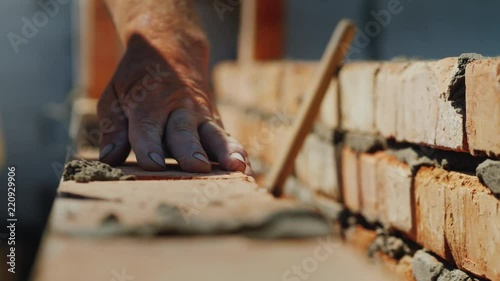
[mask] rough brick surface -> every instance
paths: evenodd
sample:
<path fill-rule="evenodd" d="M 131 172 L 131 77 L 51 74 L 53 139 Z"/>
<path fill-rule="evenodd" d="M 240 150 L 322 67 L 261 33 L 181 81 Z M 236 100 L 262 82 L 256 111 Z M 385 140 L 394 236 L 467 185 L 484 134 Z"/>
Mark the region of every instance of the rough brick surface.
<path fill-rule="evenodd" d="M 360 188 L 361 212 L 365 217 L 368 221 L 373 222 L 377 221 L 379 217 L 379 207 L 377 183 L 377 165 L 384 153 L 370 154 L 363 153 L 359 155 Z"/>
<path fill-rule="evenodd" d="M 214 89 L 217 99 L 226 104 L 232 104 L 240 108 L 257 110 L 269 115 L 274 115 L 278 114 L 290 116 L 294 116 L 298 111 L 318 64 L 317 62 L 295 61 L 278 61 L 274 62 L 262 62 L 244 66 L 231 62 L 224 62 L 217 65 L 214 70 Z M 333 79 L 331 85 L 328 89 L 318 114 L 318 122 L 331 129 L 338 125 L 338 85 L 337 80 Z"/>
<path fill-rule="evenodd" d="M 357 153 L 348 147 L 344 147 L 342 151 L 341 161 L 342 169 L 341 167 L 342 179 L 342 191 L 343 201 L 347 208 L 349 208 L 353 212 L 358 213 L 361 208 L 360 202 L 359 187 L 359 174 L 358 157 Z"/>
<path fill-rule="evenodd" d="M 335 159 L 335 152 L 333 144 L 320 139 L 316 134 L 310 134 L 307 138 L 295 162 L 295 171 L 298 179 L 303 183 L 313 190 L 321 193 L 335 199 L 340 199 L 337 174 L 337 165 Z"/>
<path fill-rule="evenodd" d="M 432 93 L 432 89 L 428 84 L 437 85 L 436 79 L 430 69 L 430 63 L 426 62 L 414 62 L 402 73 L 403 85 L 403 90 L 399 100 L 399 108 L 397 120 L 397 140 L 406 141 L 417 143 L 430 144 L 434 144 L 438 110 L 437 99 L 437 94 Z"/>
<path fill-rule="evenodd" d="M 399 99 L 403 94 L 403 86 L 401 73 L 409 66 L 410 62 L 388 62 L 382 64 L 376 77 L 375 86 L 375 125 L 377 130 L 382 136 L 390 138 L 396 137 L 397 120 L 397 116 L 399 109 Z"/>
<path fill-rule="evenodd" d="M 459 109 L 454 107 L 450 95 L 455 94 L 451 91 L 459 91 L 460 86 L 452 85 L 454 83 L 465 83 L 456 81 L 456 76 L 459 71 L 458 59 L 453 57 L 439 60 L 433 63 L 431 68 L 437 81 L 437 87 L 434 94 L 437 96 L 438 114 L 436 129 L 436 133 L 434 145 L 438 147 L 441 147 L 458 151 L 465 151 L 467 148 L 465 133 L 465 119 L 463 114 L 464 108 Z"/>
<path fill-rule="evenodd" d="M 218 106 L 221 117 L 227 131 L 237 139 L 245 148 L 251 157 L 258 159 L 265 165 L 270 166 L 285 146 L 283 145 L 290 133 L 291 123 L 292 119 L 288 116 L 281 112 L 277 112 L 273 114 L 267 114 L 254 110 L 244 109 L 235 104 L 219 103 Z"/>
<path fill-rule="evenodd" d="M 256 133 L 258 124 L 258 122 L 251 125 L 244 111 L 240 108 L 236 106 L 225 103 L 219 103 L 217 105 L 224 127 L 228 133 L 239 141 L 242 142 L 246 140 L 249 134 Z"/>
<path fill-rule="evenodd" d="M 456 172 L 450 172 L 437 168 L 421 168 L 415 177 L 417 240 L 431 251 L 448 260 L 455 263 L 459 268 L 493 280 L 500 279 L 500 201 L 485 187 L 480 183 L 477 177 Z"/>
<path fill-rule="evenodd" d="M 401 162 L 392 156 L 386 155 L 380 161 L 377 167 L 378 175 L 377 179 L 379 208 L 380 218 L 382 222 L 389 226 L 404 232 L 411 236 L 413 235 L 412 192 L 412 178 L 410 169 L 408 165 Z"/>
<path fill-rule="evenodd" d="M 471 151 L 476 154 L 479 152 L 485 152 L 491 155 L 500 156 L 500 58 L 488 59 L 478 60 L 469 64 L 466 69 L 466 100 L 467 122 L 467 128 L 468 140 Z"/>
<path fill-rule="evenodd" d="M 374 88 L 376 75 L 381 63 L 371 62 L 358 62 L 345 65 L 341 70 L 339 74 L 339 82 L 341 110 L 341 124 L 344 129 L 353 130 L 363 132 L 375 132 L 375 99 Z"/>
<path fill-rule="evenodd" d="M 215 95 L 218 100 L 229 101 L 238 101 L 239 98 L 247 98 L 242 91 L 242 69 L 234 62 L 229 61 L 227 62 L 221 62 L 215 66 L 212 72 L 213 78 L 213 82 Z"/>
<path fill-rule="evenodd" d="M 445 197 L 446 187 L 441 184 L 438 179 L 442 172 L 441 170 L 427 167 L 422 167 L 414 179 L 416 208 L 417 242 L 442 257 L 446 257 L 446 251 L 444 230 L 445 226 Z"/>
<path fill-rule="evenodd" d="M 464 142 L 464 120 L 463 115 L 459 113 L 459 110 L 453 107 L 452 103 L 449 99 L 450 95 L 449 89 L 455 76 L 459 70 L 457 58 L 448 58 L 437 61 L 421 62 L 413 62 L 402 72 L 403 88 L 402 94 L 398 100 L 399 106 L 397 117 L 397 140 L 429 145 L 459 151 L 465 151 L 466 145 Z"/>
<path fill-rule="evenodd" d="M 286 107 L 289 113 L 296 114 L 298 111 L 304 95 L 307 89 L 307 86 L 317 66 L 317 62 L 285 62 L 281 89 L 283 93 L 280 98 L 282 105 Z"/>
<path fill-rule="evenodd" d="M 281 84 L 284 66 L 283 62 L 278 61 L 274 62 L 262 62 L 251 65 L 242 69 L 243 73 L 242 82 L 242 91 L 249 100 L 244 104 L 248 107 L 257 108 L 266 112 L 282 111 L 282 106 L 280 103 Z M 246 99 L 242 99 L 240 101 L 246 101 Z"/>
<path fill-rule="evenodd" d="M 279 61 L 274 62 L 260 62 L 243 67 L 236 63 L 232 62 L 225 62 L 218 65 L 214 70 L 214 88 L 216 95 L 220 100 L 233 102 L 233 103 L 246 108 L 258 108 L 267 112 L 273 112 L 277 110 L 281 107 L 279 100 L 280 90 L 284 64 Z"/>

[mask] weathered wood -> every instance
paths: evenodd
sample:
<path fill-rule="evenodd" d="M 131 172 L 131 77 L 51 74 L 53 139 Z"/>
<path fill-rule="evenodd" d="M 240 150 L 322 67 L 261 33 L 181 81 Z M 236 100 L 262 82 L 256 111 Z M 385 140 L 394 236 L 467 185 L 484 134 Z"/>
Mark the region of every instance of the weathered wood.
<path fill-rule="evenodd" d="M 88 96 L 92 98 L 99 98 L 113 75 L 120 59 L 123 49 L 117 34 L 111 17 L 103 0 L 82 1 L 80 1 L 80 25 L 82 29 L 80 39 L 80 81 L 85 90 L 88 91 Z"/>
<path fill-rule="evenodd" d="M 284 28 L 285 12 L 284 8 L 285 4 L 285 0 L 275 0 L 271 1 L 265 0 L 244 0 L 242 4 L 239 40 L 238 41 L 238 60 L 242 62 L 250 62 L 262 60 L 270 60 L 282 58 L 284 51 Z"/>
<path fill-rule="evenodd" d="M 318 67 L 317 74 L 314 78 L 309 89 L 306 93 L 304 102 L 301 106 L 296 119 L 292 128 L 292 132 L 288 140 L 286 147 L 277 159 L 271 170 L 267 187 L 272 191 L 275 196 L 281 196 L 285 182 L 292 171 L 295 159 L 307 135 L 310 131 L 315 120 L 324 96 L 331 82 L 331 79 L 348 50 L 345 46 L 349 46 L 355 34 L 354 24 L 347 20 L 343 20 L 338 25 L 332 36 Z"/>

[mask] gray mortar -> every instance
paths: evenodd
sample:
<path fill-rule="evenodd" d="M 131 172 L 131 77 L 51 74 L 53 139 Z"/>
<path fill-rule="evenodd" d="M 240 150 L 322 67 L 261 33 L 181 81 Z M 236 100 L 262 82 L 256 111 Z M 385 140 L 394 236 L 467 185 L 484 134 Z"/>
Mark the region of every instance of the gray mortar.
<path fill-rule="evenodd" d="M 405 163 L 409 165 L 412 172 L 414 175 L 420 167 L 425 166 L 437 166 L 441 165 L 435 160 L 433 160 L 419 152 L 414 148 L 408 147 L 409 148 L 400 149 L 394 150 L 396 149 L 389 149 L 386 153 L 395 157 L 400 161 Z"/>
<path fill-rule="evenodd" d="M 466 53 L 459 56 L 458 61 L 458 70 L 453 77 L 447 90 L 445 94 L 447 99 L 451 101 L 451 105 L 456 109 L 457 113 L 461 114 L 465 114 L 465 72 L 467 64 L 475 60 L 483 58 L 480 54 L 470 53 Z"/>
<path fill-rule="evenodd" d="M 496 195 L 500 195 L 500 161 L 495 161 L 488 159 L 479 165 L 476 170 L 476 174 L 481 181 L 483 183 Z"/>
<path fill-rule="evenodd" d="M 418 250 L 415 254 L 413 258 L 413 274 L 416 280 L 417 281 L 436 281 L 444 269 L 444 265 L 436 258 L 432 255 L 423 250 Z"/>
<path fill-rule="evenodd" d="M 486 159 L 483 157 L 476 157 L 472 156 L 467 153 L 463 153 L 446 151 L 424 147 L 406 147 L 408 148 L 392 149 L 387 150 L 387 153 L 394 156 L 399 160 L 409 165 L 413 173 L 415 174 L 421 166 L 433 166 L 442 168 L 448 170 L 470 172 L 474 172 L 480 163 Z"/>
<path fill-rule="evenodd" d="M 475 280 L 461 270 L 455 269 L 450 270 L 445 268 L 437 279 L 437 281 L 472 281 Z"/>
<path fill-rule="evenodd" d="M 389 233 L 382 230 L 377 230 L 377 236 L 368 249 L 368 256 L 373 257 L 377 252 L 381 252 L 393 258 L 398 260 L 402 258 L 403 256 L 408 255 L 412 255 L 413 252 L 410 246 L 402 239 L 394 236 Z"/>
<path fill-rule="evenodd" d="M 372 135 L 355 133 L 346 133 L 344 137 L 344 144 L 354 150 L 354 151 L 359 153 L 364 152 L 369 153 L 386 148 L 387 144 L 385 139 L 381 137 Z"/>
<path fill-rule="evenodd" d="M 137 178 L 132 175 L 126 175 L 119 169 L 114 168 L 104 163 L 98 161 L 78 160 L 72 160 L 65 165 L 63 175 L 63 181 L 75 180 L 73 181 L 84 183 L 92 181 L 105 181 L 128 180 L 134 180 Z"/>

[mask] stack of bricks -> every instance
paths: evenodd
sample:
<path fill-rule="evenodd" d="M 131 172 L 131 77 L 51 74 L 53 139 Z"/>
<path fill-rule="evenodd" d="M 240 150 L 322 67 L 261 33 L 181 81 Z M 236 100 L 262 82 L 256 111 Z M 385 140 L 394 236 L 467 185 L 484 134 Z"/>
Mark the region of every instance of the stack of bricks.
<path fill-rule="evenodd" d="M 366 223 L 388 230 L 426 250 L 428 254 L 446 268 L 457 270 L 472 279 L 500 280 L 500 198 L 494 186 L 489 186 L 476 176 L 476 164 L 488 158 L 494 160 L 500 156 L 500 59 L 468 55 L 433 61 L 352 62 L 344 65 L 332 83 L 319 112 L 316 124 L 306 141 L 296 161 L 294 175 L 300 182 L 324 198 L 341 203 L 352 214 L 363 219 Z M 227 62 L 218 65 L 214 72 L 215 90 L 222 118 L 228 131 L 243 143 L 249 152 L 257 173 L 257 179 L 262 178 L 281 150 L 308 83 L 315 70 L 316 62 L 269 61 L 246 64 Z M 409 279 L 423 280 L 422 273 L 422 251 L 412 257 L 405 256 L 404 262 L 413 266 L 413 273 L 404 275 Z M 398 154 L 402 147 L 424 152 L 427 162 L 418 164 Z M 364 147 L 345 140 L 348 135 L 380 140 L 384 145 Z M 444 268 L 431 280 L 446 280 Z M 456 157 L 462 162 L 448 165 Z"/>

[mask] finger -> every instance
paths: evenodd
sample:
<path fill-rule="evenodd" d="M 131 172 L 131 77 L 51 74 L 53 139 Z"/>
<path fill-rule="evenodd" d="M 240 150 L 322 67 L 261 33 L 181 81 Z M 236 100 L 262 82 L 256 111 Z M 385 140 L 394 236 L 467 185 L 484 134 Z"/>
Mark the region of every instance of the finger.
<path fill-rule="evenodd" d="M 133 151 L 134 149 L 139 166 L 145 170 L 154 171 L 162 171 L 166 169 L 164 153 L 162 146 L 162 138 L 164 127 L 164 122 L 161 118 L 152 116 L 140 116 L 136 114 L 129 118 L 129 138 Z"/>
<path fill-rule="evenodd" d="M 99 160 L 110 165 L 115 166 L 123 164 L 130 152 L 130 144 L 128 138 L 128 121 L 124 114 L 117 97 L 112 87 L 108 86 L 100 98 L 98 104 L 97 111 L 99 122 L 99 127 L 102 137 L 100 144 L 100 151 Z"/>
<path fill-rule="evenodd" d="M 229 171 L 236 171 L 251 174 L 251 170 L 248 159 L 248 155 L 241 145 L 233 138 L 228 135 L 222 128 L 213 122 L 209 121 L 200 126 L 199 132 L 203 146 L 211 156 L 215 158 L 221 167 L 223 169 Z"/>
<path fill-rule="evenodd" d="M 189 172 L 206 173 L 211 172 L 211 165 L 205 152 L 200 142 L 199 136 L 197 131 L 198 123 L 192 114 L 188 111 L 184 109 L 177 109 L 171 113 L 168 119 L 166 128 L 165 141 L 168 150 L 178 162 L 182 170 Z"/>

